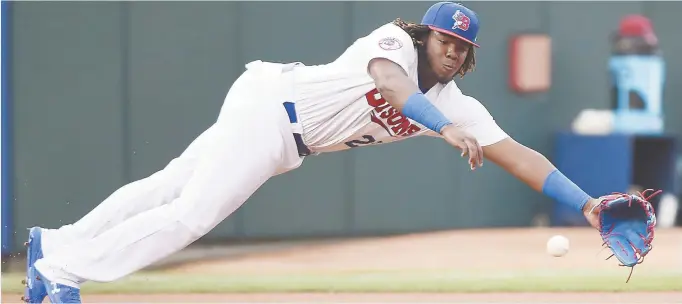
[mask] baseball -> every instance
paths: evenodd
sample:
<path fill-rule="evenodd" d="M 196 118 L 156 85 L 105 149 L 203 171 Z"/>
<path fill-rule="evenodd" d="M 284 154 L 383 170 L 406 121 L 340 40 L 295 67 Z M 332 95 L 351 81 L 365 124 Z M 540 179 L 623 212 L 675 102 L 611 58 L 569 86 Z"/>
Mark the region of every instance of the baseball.
<path fill-rule="evenodd" d="M 562 257 L 568 252 L 569 248 L 569 240 L 565 237 L 561 235 L 555 235 L 550 238 L 547 243 L 547 253 L 555 257 Z"/>

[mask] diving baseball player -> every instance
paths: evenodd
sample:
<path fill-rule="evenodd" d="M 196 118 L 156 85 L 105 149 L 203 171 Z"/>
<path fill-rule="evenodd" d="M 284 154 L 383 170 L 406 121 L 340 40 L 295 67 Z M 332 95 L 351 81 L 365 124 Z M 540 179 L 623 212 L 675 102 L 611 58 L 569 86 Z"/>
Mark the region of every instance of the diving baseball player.
<path fill-rule="evenodd" d="M 24 301 L 39 304 L 47 295 L 52 303 L 81 303 L 80 286 L 87 281 L 108 282 L 124 277 L 184 248 L 207 233 L 237 209 L 271 177 L 299 168 L 306 156 L 392 142 L 425 135 L 443 139 L 467 157 L 471 170 L 481 166 L 485 158 L 498 165 L 536 190 L 582 211 L 593 226 L 599 229 L 604 202 L 623 201 L 622 196 L 593 199 L 564 176 L 542 155 L 510 138 L 477 99 L 462 93 L 454 81 L 455 76 L 463 76 L 474 68 L 479 22 L 476 13 L 460 4 L 441 2 L 429 7 L 420 24 L 395 20 L 358 39 L 336 60 L 325 65 L 309 66 L 300 63 L 282 64 L 257 61 L 248 64 L 245 71 L 230 88 L 216 122 L 193 141 L 184 152 L 164 168 L 148 177 L 123 186 L 77 222 L 54 229 L 31 227 L 27 244 L 27 274 Z M 615 240 L 621 244 L 638 243 L 613 252 L 624 264 L 646 254 L 650 240 L 639 238 L 637 230 L 624 228 L 618 220 L 613 225 L 624 231 Z"/>

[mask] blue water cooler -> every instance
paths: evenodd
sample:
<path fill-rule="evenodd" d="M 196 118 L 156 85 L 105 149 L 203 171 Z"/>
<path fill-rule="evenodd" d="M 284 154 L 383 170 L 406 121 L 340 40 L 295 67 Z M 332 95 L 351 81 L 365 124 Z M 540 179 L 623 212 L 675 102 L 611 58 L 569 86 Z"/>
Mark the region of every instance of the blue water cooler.
<path fill-rule="evenodd" d="M 612 84 L 612 109 L 614 113 L 614 132 L 629 134 L 646 134 L 651 135 L 662 134 L 664 130 L 664 122 L 662 104 L 665 75 L 664 62 L 661 56 L 657 55 L 613 55 L 609 61 L 609 67 Z"/>

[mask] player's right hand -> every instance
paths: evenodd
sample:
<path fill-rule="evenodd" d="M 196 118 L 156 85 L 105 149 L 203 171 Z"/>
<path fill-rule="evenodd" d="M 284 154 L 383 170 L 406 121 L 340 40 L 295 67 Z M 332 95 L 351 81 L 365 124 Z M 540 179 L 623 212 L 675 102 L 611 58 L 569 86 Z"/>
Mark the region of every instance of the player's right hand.
<path fill-rule="evenodd" d="M 451 145 L 461 150 L 461 157 L 469 155 L 469 163 L 472 171 L 483 165 L 483 152 L 482 148 L 475 137 L 465 131 L 450 124 L 441 129 L 441 134 L 446 141 Z"/>

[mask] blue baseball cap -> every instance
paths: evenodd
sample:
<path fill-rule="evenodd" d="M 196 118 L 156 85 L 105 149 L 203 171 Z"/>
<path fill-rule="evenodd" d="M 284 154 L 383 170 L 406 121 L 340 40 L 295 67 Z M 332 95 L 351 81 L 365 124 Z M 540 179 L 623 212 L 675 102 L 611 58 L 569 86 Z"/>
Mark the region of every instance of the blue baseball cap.
<path fill-rule="evenodd" d="M 421 24 L 426 25 L 432 30 L 462 39 L 477 47 L 480 46 L 476 43 L 479 26 L 479 21 L 475 12 L 459 3 L 447 2 L 438 2 L 428 9 L 423 17 Z"/>

